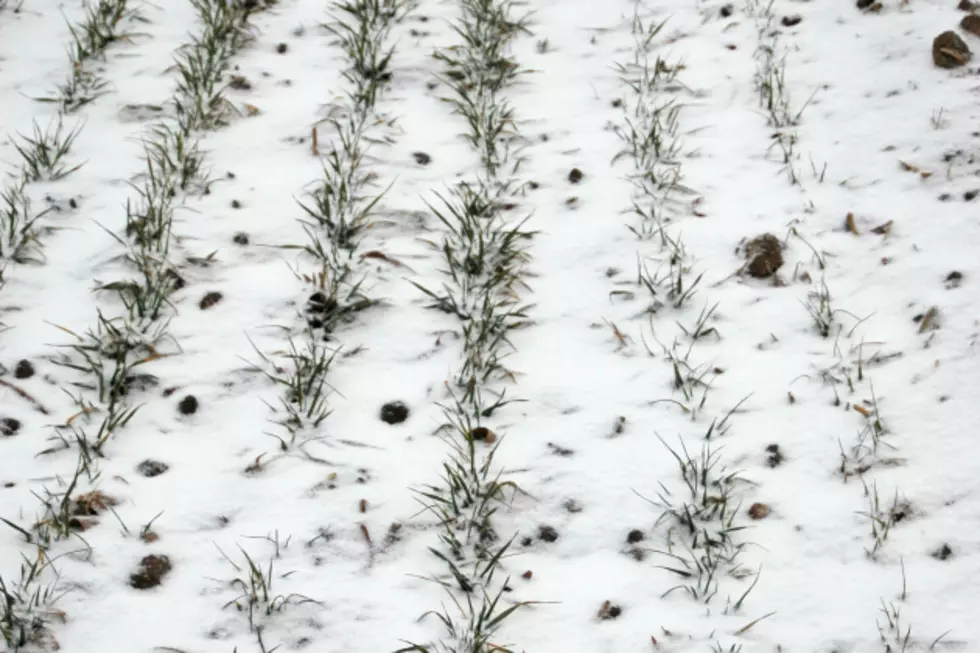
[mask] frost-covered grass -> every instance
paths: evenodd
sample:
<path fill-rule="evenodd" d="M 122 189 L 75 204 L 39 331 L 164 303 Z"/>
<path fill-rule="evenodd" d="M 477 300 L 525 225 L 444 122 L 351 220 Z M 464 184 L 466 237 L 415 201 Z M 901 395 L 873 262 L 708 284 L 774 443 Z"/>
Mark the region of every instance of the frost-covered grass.
<path fill-rule="evenodd" d="M 184 0 L 164 6 L 123 0 L 71 1 L 54 10 L 33 0 L 0 2 L 0 162 L 0 650 L 305 650 L 473 653 L 497 651 L 962 651 L 980 639 L 972 608 L 980 557 L 969 525 L 980 515 L 972 442 L 978 228 L 973 68 L 940 69 L 929 56 L 934 36 L 959 24 L 963 13 L 938 3 L 829 8 L 784 1 L 720 4 L 482 0 Z"/>

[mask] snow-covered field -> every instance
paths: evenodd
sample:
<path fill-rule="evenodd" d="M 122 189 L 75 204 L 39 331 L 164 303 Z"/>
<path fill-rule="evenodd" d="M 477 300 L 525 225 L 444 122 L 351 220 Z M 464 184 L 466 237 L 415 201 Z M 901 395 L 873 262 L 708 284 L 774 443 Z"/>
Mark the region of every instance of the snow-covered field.
<path fill-rule="evenodd" d="M 119 651 L 542 652 L 862 652 L 971 651 L 980 648 L 980 468 L 976 455 L 980 256 L 977 68 L 962 47 L 980 47 L 978 19 L 951 0 L 868 3 L 537 0 L 89 0 L 0 0 L 0 641 L 6 650 Z"/>

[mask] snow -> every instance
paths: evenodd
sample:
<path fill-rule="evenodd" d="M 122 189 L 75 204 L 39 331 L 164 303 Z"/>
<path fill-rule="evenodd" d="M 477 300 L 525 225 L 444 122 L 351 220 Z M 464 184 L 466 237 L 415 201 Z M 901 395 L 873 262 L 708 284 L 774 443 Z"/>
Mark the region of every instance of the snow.
<path fill-rule="evenodd" d="M 663 260 L 656 241 L 636 239 L 629 160 L 610 163 L 623 146 L 613 131 L 627 115 L 613 101 L 629 97 L 614 65 L 633 59 L 632 1 L 530 0 L 514 10 L 533 12 L 529 35 L 518 36 L 510 53 L 529 72 L 502 93 L 515 109 L 524 144 L 519 179 L 540 184 L 519 196 L 513 218 L 531 215 L 526 301 L 533 324 L 512 334 L 510 403 L 484 422 L 502 437 L 494 467 L 523 490 L 493 516 L 498 534 L 514 539 L 494 582 L 510 577 L 503 603 L 530 602 L 505 620 L 492 642 L 516 651 L 967 651 L 980 640 L 973 604 L 980 572 L 980 494 L 975 447 L 980 222 L 964 193 L 976 189 L 976 65 L 945 71 L 931 64 L 932 37 L 959 24 L 955 3 L 917 0 L 865 14 L 853 6 L 775 0 L 772 9 L 793 105 L 803 108 L 796 147 L 798 184 L 790 183 L 753 87 L 759 31 L 746 3 L 722 19 L 721 3 L 659 2 L 642 13 L 665 24 L 653 52 L 683 65 L 673 97 L 679 101 L 682 181 L 689 189 L 666 230 L 682 238 L 700 284 L 690 302 L 646 316 L 647 292 L 636 284 L 637 259 Z M 250 18 L 258 38 L 231 61 L 253 88 L 226 92 L 236 106 L 255 105 L 259 113 L 201 137 L 214 182 L 209 195 L 190 194 L 176 214 L 174 254 L 185 280 L 169 330 L 180 349 L 145 366 L 160 385 L 135 394 L 141 410 L 107 445 L 99 478 L 80 484 L 119 500 L 94 526 L 48 550 L 63 590 L 50 631 L 64 651 L 247 650 L 389 651 L 446 637 L 435 612 L 454 611 L 437 557 L 440 529 L 412 491 L 438 482 L 450 448 L 435 434 L 461 354 L 457 318 L 425 308 L 427 300 L 409 281 L 437 289 L 444 281 L 440 223 L 425 204 L 479 169 L 479 160 L 462 136 L 468 125 L 446 105 L 433 50 L 457 45 L 455 3 L 425 0 L 393 29 L 393 76 L 376 109 L 396 121 L 393 144 L 372 146 L 366 163 L 385 195 L 362 249 L 382 252 L 404 265 L 368 264 L 369 295 L 385 300 L 337 332 L 342 349 L 329 373 L 331 412 L 303 455 L 282 453 L 273 437 L 283 390 L 252 367 L 301 336 L 303 305 L 313 289 L 293 273 L 315 274 L 311 259 L 281 246 L 305 243 L 299 205 L 322 173 L 309 137 L 345 91 L 343 54 L 322 26 L 329 5 L 319 0 L 283 0 Z M 8 263 L 0 296 L 0 417 L 20 420 L 20 431 L 0 440 L 0 516 L 28 529 L 42 508 L 34 493 L 63 491 L 77 464 L 75 448 L 39 456 L 77 407 L 65 391 L 79 376 L 52 362 L 76 334 L 95 327 L 98 309 L 116 314 L 121 307 L 94 286 L 122 277 L 120 234 L 148 123 L 126 117 L 126 105 L 165 103 L 174 93 L 173 52 L 199 28 L 191 3 L 142 4 L 132 39 L 111 46 L 97 67 L 113 89 L 64 123 L 84 125 L 69 159 L 85 165 L 65 179 L 28 185 L 36 209 L 59 206 L 42 217 L 43 265 Z M 710 440 L 722 468 L 742 474 L 735 486 L 738 560 L 720 568 L 717 595 L 706 604 L 679 590 L 657 495 L 684 490 L 677 463 L 665 445 L 699 454 L 706 431 L 726 418 L 727 429 Z M 67 76 L 68 21 L 82 20 L 80 2 L 0 9 L 0 106 L 4 106 L 0 159 L 13 178 L 21 165 L 12 138 L 56 117 L 53 105 L 34 102 Z M 703 407 L 693 418 L 667 399 L 682 401 L 661 345 L 690 346 L 682 331 L 717 303 L 710 334 L 691 346 L 690 363 L 716 372 Z M 243 550 L 264 569 L 274 557 L 274 594 L 314 599 L 259 618 L 261 639 L 232 603 L 247 572 Z M 786 243 L 779 284 L 738 274 L 740 241 L 770 232 Z M 857 442 L 873 392 L 886 430 L 876 465 L 845 480 L 840 454 Z M 886 512 L 895 496 L 911 505 L 873 558 L 868 494 L 874 487 Z M 38 550 L 6 526 L 0 532 L 0 576 L 10 585 Z M 841 328 L 822 339 L 803 305 L 824 280 Z M 169 555 L 174 568 L 159 587 L 139 592 L 128 578 L 147 554 Z M 911 635 L 906 646 L 878 638 L 883 606 L 895 606 Z M 377 419 L 382 404 L 396 399 L 411 407 L 409 421 L 392 427 Z M 147 458 L 169 464 L 167 473 L 146 479 L 135 468 Z M 938 329 L 922 332 L 912 318 L 938 307 Z M 191 393 L 201 402 L 197 414 L 179 415 L 176 402 Z M 36 376 L 15 380 L 12 370 L 21 358 L 34 362 Z M 605 600 L 623 609 L 616 619 L 597 618 Z M 768 467 L 766 447 L 774 443 L 786 459 Z M 224 297 L 207 311 L 197 304 L 211 290 Z M 536 538 L 542 524 L 559 532 L 551 544 Z M 757 502 L 772 509 L 761 521 L 746 513 Z M 155 518 L 152 544 L 139 539 L 140 528 Z M 957 288 L 943 282 L 954 269 L 964 275 Z M 402 524 L 395 542 L 384 544 L 391 524 Z M 791 28 L 778 22 L 792 13 L 804 20 Z M 645 534 L 635 547 L 625 539 L 634 528 Z M 572 167 L 585 173 L 578 185 L 566 179 Z M 948 560 L 932 556 L 945 543 L 953 550 Z M 206 267 L 185 262 L 216 252 Z M 429 153 L 431 164 L 417 165 L 413 152 Z M 15 387 L 46 407 L 42 415 Z M 852 212 L 858 235 L 843 228 Z M 891 219 L 887 236 L 871 232 Z"/>

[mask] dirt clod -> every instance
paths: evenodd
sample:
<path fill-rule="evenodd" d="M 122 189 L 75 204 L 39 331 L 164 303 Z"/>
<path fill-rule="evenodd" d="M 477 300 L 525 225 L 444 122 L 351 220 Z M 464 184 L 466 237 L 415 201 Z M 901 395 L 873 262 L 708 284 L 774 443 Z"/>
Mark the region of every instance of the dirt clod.
<path fill-rule="evenodd" d="M 933 551 L 930 555 L 937 560 L 944 561 L 948 559 L 953 556 L 953 551 L 947 543 L 943 543 L 940 547 Z"/>
<path fill-rule="evenodd" d="M 962 273 L 955 270 L 950 272 L 945 279 L 945 283 L 947 288 L 958 288 L 961 284 L 964 278 Z"/>
<path fill-rule="evenodd" d="M 766 463 L 768 467 L 774 468 L 780 465 L 785 459 L 779 447 L 779 445 L 774 443 L 767 446 L 766 448 L 767 458 Z"/>
<path fill-rule="evenodd" d="M 636 529 L 632 529 L 628 534 L 626 539 L 629 544 L 635 544 L 640 542 L 645 539 L 645 535 L 642 530 Z"/>
<path fill-rule="evenodd" d="M 145 477 L 150 478 L 158 476 L 168 471 L 169 467 L 166 463 L 147 459 L 140 463 L 137 467 L 137 472 Z"/>
<path fill-rule="evenodd" d="M 392 425 L 401 423 L 407 420 L 410 412 L 409 408 L 404 402 L 398 401 L 393 401 L 383 405 L 380 411 L 380 419 L 387 424 Z"/>
<path fill-rule="evenodd" d="M 413 152 L 412 155 L 416 163 L 420 165 L 427 165 L 431 163 L 432 159 L 430 155 L 426 153 L 422 152 Z"/>
<path fill-rule="evenodd" d="M 276 47 L 276 52 L 279 54 L 285 54 L 288 50 L 288 46 L 286 43 L 282 42 L 283 43 L 279 43 Z"/>
<path fill-rule="evenodd" d="M 207 293 L 199 302 L 199 308 L 202 310 L 206 310 L 217 304 L 223 297 L 222 293 L 215 291 Z"/>
<path fill-rule="evenodd" d="M 622 609 L 620 606 L 612 604 L 611 601 L 606 600 L 602 605 L 599 610 L 597 615 L 599 619 L 606 620 L 618 618 L 622 613 Z"/>
<path fill-rule="evenodd" d="M 496 441 L 496 434 L 488 428 L 480 426 L 482 427 L 477 427 L 471 430 L 470 436 L 473 440 L 482 441 L 488 444 L 491 444 Z"/>
<path fill-rule="evenodd" d="M 24 379 L 31 378 L 35 373 L 35 369 L 32 363 L 25 359 L 21 359 L 16 365 L 14 371 L 14 375 L 16 379 Z"/>
<path fill-rule="evenodd" d="M 770 509 L 768 505 L 761 503 L 755 503 L 748 509 L 748 514 L 751 519 L 758 520 L 766 518 L 770 513 Z"/>
<path fill-rule="evenodd" d="M 781 20 L 781 24 L 785 27 L 792 27 L 797 25 L 801 23 L 803 19 L 801 15 L 795 14 L 784 16 Z"/>
<path fill-rule="evenodd" d="M 0 436 L 4 436 L 8 437 L 13 436 L 19 431 L 22 425 L 20 421 L 14 418 L 8 417 L 0 419 Z"/>
<path fill-rule="evenodd" d="M 745 255 L 748 262 L 744 268 L 753 278 L 769 278 L 783 265 L 782 244 L 776 236 L 766 233 L 749 241 L 745 248 Z"/>
<path fill-rule="evenodd" d="M 552 543 L 556 541 L 559 536 L 558 532 L 553 526 L 543 525 L 538 528 L 538 539 L 548 543 Z"/>
<path fill-rule="evenodd" d="M 980 15 L 970 13 L 960 21 L 960 26 L 963 30 L 976 36 L 980 36 Z"/>
<path fill-rule="evenodd" d="M 172 569 L 172 565 L 168 556 L 164 555 L 147 555 L 140 562 L 139 569 L 130 576 L 130 586 L 136 589 L 144 590 L 153 588 L 161 584 L 163 579 Z"/>
<path fill-rule="evenodd" d="M 953 31 L 949 30 L 940 34 L 934 39 L 932 47 L 932 56 L 935 65 L 941 68 L 948 69 L 956 68 L 965 65 L 971 59 L 971 53 L 966 43 Z"/>
<path fill-rule="evenodd" d="M 239 245 L 244 246 L 248 245 L 250 241 L 248 235 L 243 232 L 239 232 L 234 235 L 233 240 L 234 243 Z"/>
<path fill-rule="evenodd" d="M 237 200 L 238 199 L 233 199 L 230 204 L 231 208 L 236 209 L 241 209 L 243 205 L 242 205 L 241 201 Z"/>
<path fill-rule="evenodd" d="M 727 18 L 731 16 L 734 12 L 734 8 L 732 4 L 727 4 L 720 7 L 719 13 L 722 18 Z"/>
<path fill-rule="evenodd" d="M 577 168 L 573 168 L 568 175 L 568 181 L 573 184 L 577 184 L 584 178 L 584 174 L 581 170 Z"/>
<path fill-rule="evenodd" d="M 178 404 L 178 410 L 181 414 L 186 415 L 194 414 L 198 410 L 199 404 L 198 399 L 192 395 L 186 395 Z"/>

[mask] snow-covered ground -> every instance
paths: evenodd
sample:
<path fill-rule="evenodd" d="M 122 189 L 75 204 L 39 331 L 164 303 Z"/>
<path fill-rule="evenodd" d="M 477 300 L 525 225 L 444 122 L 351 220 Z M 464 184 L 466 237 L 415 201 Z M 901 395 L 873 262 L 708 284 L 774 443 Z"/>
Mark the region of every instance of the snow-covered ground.
<path fill-rule="evenodd" d="M 980 586 L 980 477 L 976 455 L 980 256 L 977 65 L 940 68 L 933 61 L 933 38 L 949 29 L 980 49 L 953 0 L 887 1 L 871 10 L 790 0 L 721 2 L 542 0 L 353 0 L 52 2 L 0 0 L 0 264 L 0 642 L 10 650 L 115 651 L 421 651 L 756 652 L 971 651 L 980 646 L 974 603 Z M 199 147 L 206 174 L 146 202 L 148 146 L 189 97 L 174 57 L 205 52 L 222 11 L 250 38 L 220 49 L 215 101 L 184 134 Z M 461 180 L 480 187 L 493 204 L 473 219 L 489 240 L 520 226 L 513 251 L 486 241 L 485 270 L 448 269 L 446 244 L 462 242 L 446 205 Z M 365 181 L 346 212 L 368 225 L 351 244 L 304 212 L 325 181 Z M 335 263 L 352 273 L 340 290 L 355 308 L 329 332 L 307 328 L 322 271 Z M 363 75 L 339 41 L 374 8 L 362 45 L 376 37 L 385 74 Z M 74 66 L 66 54 L 101 8 L 123 10 L 109 40 Z M 474 323 L 521 307 L 474 366 L 488 373 L 465 384 Z M 65 158 L 28 182 L 33 133 L 55 135 L 60 123 Z M 162 205 L 172 234 L 140 250 L 135 212 Z M 103 90 L 78 107 L 38 101 L 80 74 Z M 453 99 L 456 87 L 484 119 L 494 107 L 513 112 L 498 138 L 486 137 Z M 155 283 L 167 290 L 158 313 L 128 312 L 121 299 Z M 437 309 L 427 293 L 499 302 L 482 315 Z M 350 115 L 361 115 L 362 160 L 346 158 L 341 136 Z M 289 394 L 297 360 L 326 403 Z M 138 250 L 172 280 L 163 285 L 123 256 Z M 129 329 L 121 366 L 112 357 L 112 329 Z M 471 491 L 448 523 L 434 508 Z M 405 404 L 408 418 L 390 425 L 390 401 Z M 507 281 L 482 296 L 475 289 L 499 274 Z M 656 134 L 645 146 L 628 134 L 632 128 Z M 332 252 L 320 258 L 303 249 L 315 241 Z M 500 85 L 476 94 L 501 69 Z"/>

